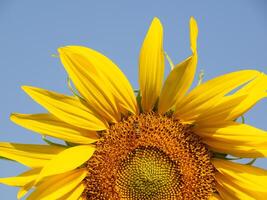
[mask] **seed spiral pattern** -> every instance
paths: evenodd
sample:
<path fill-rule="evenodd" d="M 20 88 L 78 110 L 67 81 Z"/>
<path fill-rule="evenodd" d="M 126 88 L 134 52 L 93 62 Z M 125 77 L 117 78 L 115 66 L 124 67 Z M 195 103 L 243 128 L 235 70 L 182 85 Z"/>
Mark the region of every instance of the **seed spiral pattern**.
<path fill-rule="evenodd" d="M 122 163 L 119 169 L 116 183 L 117 189 L 121 195 L 121 199 L 141 199 L 145 200 L 160 199 L 174 199 L 176 193 L 180 190 L 179 185 L 179 169 L 175 163 L 163 152 L 155 148 L 149 148 L 140 147 L 129 154 L 127 158 Z"/>

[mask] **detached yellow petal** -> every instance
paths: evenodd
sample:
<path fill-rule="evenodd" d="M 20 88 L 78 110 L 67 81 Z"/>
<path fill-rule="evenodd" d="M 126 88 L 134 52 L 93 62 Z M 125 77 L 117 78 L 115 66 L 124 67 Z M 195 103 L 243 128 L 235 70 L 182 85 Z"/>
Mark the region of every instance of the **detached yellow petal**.
<path fill-rule="evenodd" d="M 144 41 L 140 52 L 139 63 L 139 82 L 142 99 L 142 107 L 145 112 L 151 111 L 155 105 L 157 101 L 161 91 L 164 74 L 164 61 L 163 38 L 163 28 L 159 19 L 158 18 L 154 18 L 146 36 Z"/>
<path fill-rule="evenodd" d="M 118 67 L 109 59 L 100 53 L 92 49 L 80 46 L 68 46 L 59 49 L 60 55 L 62 62 L 66 64 L 66 54 L 69 59 L 75 60 L 76 57 L 72 55 L 78 55 L 83 57 L 88 62 L 87 66 L 74 66 L 77 67 L 88 67 L 85 69 L 89 72 L 85 74 L 79 74 L 79 70 L 72 70 L 72 68 L 69 69 L 70 73 L 74 73 L 77 72 L 77 77 L 90 76 L 90 77 L 84 77 L 89 80 L 96 77 L 91 77 L 91 76 L 96 75 L 93 72 L 97 71 L 99 74 L 100 83 L 99 87 L 101 87 L 105 84 L 110 87 L 108 91 L 104 90 L 104 92 L 111 92 L 113 96 L 116 101 L 116 106 L 120 108 L 120 112 L 125 110 L 134 114 L 138 113 L 137 102 L 132 88 L 128 80 Z M 89 98 L 92 95 L 88 94 L 93 92 L 86 81 L 83 83 L 82 80 L 77 81 L 75 78 L 78 89 L 82 90 L 81 92 L 85 93 L 85 97 Z M 85 84 L 86 88 L 90 91 L 84 91 L 81 84 Z M 89 99 L 90 102 L 93 101 Z M 65 67 L 68 68 L 68 66 Z"/>
<path fill-rule="evenodd" d="M 53 145 L 41 145 L 25 144 L 21 144 L 4 142 L 0 142 L 0 156 L 13 160 L 14 160 L 20 163 L 29 167 L 34 168 L 42 167 L 50 160 L 56 155 L 65 149 L 65 148 Z"/>
<path fill-rule="evenodd" d="M 257 71 L 253 70 L 243 70 L 241 71 L 233 72 L 213 79 L 206 82 L 200 85 L 191 91 L 181 102 L 176 105 L 175 116 L 180 119 L 184 121 L 195 121 L 199 116 L 218 104 L 220 102 L 221 98 L 233 90 L 246 83 L 247 83 L 255 78 L 261 74 Z"/>
<path fill-rule="evenodd" d="M 44 135 L 55 137 L 69 142 L 83 144 L 89 144 L 97 141 L 97 137 L 96 132 L 83 129 L 73 126 L 62 121 L 50 114 L 19 114 L 15 113 L 11 115 L 10 119 L 15 123 L 23 127 L 36 132 L 40 133 Z"/>
<path fill-rule="evenodd" d="M 204 128 L 196 127 L 195 128 L 194 132 L 202 137 L 204 142 L 213 150 L 219 152 L 230 154 L 239 157 L 257 158 L 258 157 L 267 157 L 267 132 L 263 130 L 255 128 L 255 127 L 244 124 L 234 122 L 230 122 L 223 125 L 219 125 L 216 127 L 208 127 Z"/>
<path fill-rule="evenodd" d="M 235 197 L 235 199 L 252 199 L 263 200 L 267 199 L 267 193 L 266 189 L 267 179 L 267 171 L 259 168 L 251 166 L 218 159 L 214 159 L 212 163 L 213 163 L 217 170 L 220 172 L 216 174 L 216 179 L 219 185 L 221 185 L 227 192 L 229 196 Z M 220 195 L 223 197 L 223 191 L 219 190 Z"/>
<path fill-rule="evenodd" d="M 103 77 L 103 73 L 97 68 L 105 63 L 101 63 L 101 60 L 93 55 L 88 54 L 89 60 L 78 51 L 75 51 L 71 48 L 66 47 L 58 49 L 60 56 L 61 60 L 64 66 L 75 86 L 81 95 L 85 98 L 88 105 L 94 112 L 98 114 L 105 119 L 110 122 L 116 122 L 120 120 L 120 114 L 116 105 L 115 99 L 111 92 L 111 87 Z M 108 65 L 104 67 L 109 67 Z"/>
<path fill-rule="evenodd" d="M 41 169 L 42 168 L 33 168 L 35 169 L 31 169 L 15 177 L 0 178 L 0 183 L 5 184 L 11 186 L 16 186 L 18 187 L 23 186 L 34 180 L 38 175 Z"/>
<path fill-rule="evenodd" d="M 193 55 L 188 58 L 177 65 L 176 66 L 170 73 L 167 78 L 162 89 L 159 100 L 158 111 L 160 113 L 164 113 L 171 109 L 175 104 L 179 104 L 179 103 L 184 97 L 186 93 L 190 87 L 193 81 L 197 65 L 197 43 L 198 29 L 196 21 L 192 17 L 190 20 L 190 36 L 191 48 Z"/>
<path fill-rule="evenodd" d="M 107 124 L 102 120 L 93 112 L 81 102 L 77 99 L 73 97 L 67 96 L 50 91 L 34 87 L 23 86 L 23 90 L 33 99 L 48 110 L 51 113 L 63 121 L 72 125 L 89 130 L 104 130 L 107 128 Z"/>
<path fill-rule="evenodd" d="M 54 176 L 44 181 L 44 182 L 37 186 L 37 187 L 33 192 L 27 199 L 28 200 L 35 200 L 39 199 L 50 200 L 60 199 L 61 198 L 70 192 L 78 186 L 86 176 L 87 175 L 87 171 L 84 167 L 80 169 L 74 170 L 69 172 Z"/>
<path fill-rule="evenodd" d="M 35 183 L 37 183 L 45 177 L 47 177 L 58 174 L 70 171 L 75 169 L 79 167 L 84 163 L 93 155 L 95 148 L 91 146 L 87 145 L 81 145 L 73 147 L 72 147 L 65 150 L 60 153 L 44 166 L 39 175 L 38 178 Z"/>

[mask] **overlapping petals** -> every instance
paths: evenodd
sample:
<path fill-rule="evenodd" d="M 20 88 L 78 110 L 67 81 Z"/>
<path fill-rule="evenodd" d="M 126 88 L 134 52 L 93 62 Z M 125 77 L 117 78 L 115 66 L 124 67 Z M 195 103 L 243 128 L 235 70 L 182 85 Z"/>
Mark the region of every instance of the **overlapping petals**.
<path fill-rule="evenodd" d="M 43 167 L 35 182 L 36 183 L 37 183 L 44 178 L 47 177 L 58 174 L 66 172 L 73 170 L 77 168 L 87 161 L 93 154 L 95 149 L 93 146 L 87 145 L 79 145 L 74 147 L 68 148 L 65 150 L 61 152 Z"/>
<path fill-rule="evenodd" d="M 39 199 L 43 198 L 56 199 L 60 198 L 72 191 L 77 195 L 80 192 L 82 192 L 82 181 L 85 177 L 87 173 L 87 169 L 80 168 L 93 154 L 95 147 L 88 145 L 80 145 L 68 148 L 61 147 L 56 145 L 34 145 L 22 144 L 0 143 L 0 156 L 14 160 L 32 168 L 29 170 L 15 177 L 0 178 L 0 182 L 9 185 L 22 187 L 18 193 L 18 199 L 22 198 L 34 185 L 36 189 L 27 199 Z"/>
<path fill-rule="evenodd" d="M 241 71 L 233 72 L 213 79 L 206 82 L 193 89 L 180 103 L 176 104 L 175 111 L 174 115 L 178 118 L 186 122 L 191 122 L 191 123 L 195 122 L 197 118 L 201 116 L 204 113 L 208 112 L 221 101 L 223 97 L 244 84 L 248 83 L 257 77 L 261 75 L 261 73 L 257 71 L 253 70 L 243 70 Z"/>
<path fill-rule="evenodd" d="M 226 96 L 220 99 L 216 105 L 207 110 L 198 117 L 196 121 L 197 126 L 202 127 L 209 127 L 217 124 L 234 121 L 245 113 L 260 100 L 267 97 L 267 77 L 264 73 L 260 73 L 257 77 L 231 95 Z"/>
<path fill-rule="evenodd" d="M 228 161 L 216 159 L 212 161 L 218 172 L 216 175 L 217 185 L 217 189 L 223 199 L 237 199 L 256 200 L 254 199 L 261 200 L 265 200 L 267 197 L 266 185 L 267 183 L 267 171 L 256 167 L 235 163 Z"/>
<path fill-rule="evenodd" d="M 89 108 L 85 105 L 77 98 L 64 95 L 60 94 L 50 91 L 34 87 L 24 86 L 23 90 L 37 102 L 45 108 L 52 114 L 61 120 L 72 125 L 89 130 L 105 130 L 108 124 Z"/>
<path fill-rule="evenodd" d="M 66 149 L 63 147 L 58 146 L 54 145 L 41 145 L 25 144 L 21 144 L 5 142 L 0 142 L 0 157 L 9 158 L 7 159 L 13 160 L 22 164 L 29 167 L 34 168 L 42 167 L 43 166 L 57 154 Z"/>
<path fill-rule="evenodd" d="M 65 141 L 66 141 L 78 144 L 88 144 L 96 142 L 98 140 L 97 133 L 94 131 L 88 131 L 88 130 L 73 126 L 62 121 L 51 114 L 47 113 L 39 114 L 19 114 L 15 113 L 11 115 L 10 119 L 15 123 L 23 127 L 36 132 L 44 135 L 45 136 L 49 136 L 61 139 Z"/>
<path fill-rule="evenodd" d="M 170 73 L 167 78 L 162 89 L 159 100 L 158 111 L 160 113 L 164 113 L 173 108 L 175 105 L 180 103 L 180 102 L 183 98 L 190 87 L 193 81 L 196 69 L 198 56 L 197 55 L 197 43 L 198 29 L 196 21 L 192 17 L 190 20 L 190 40 L 191 44 L 192 56 L 191 56 L 177 65 L 176 66 Z"/>
<path fill-rule="evenodd" d="M 59 49 L 59 54 L 62 62 L 69 75 L 74 83 L 75 86 L 91 108 L 97 113 L 109 122 L 116 122 L 120 120 L 120 114 L 123 113 L 130 112 L 134 114 L 138 113 L 137 105 L 133 90 L 128 80 L 116 65 L 109 59 L 95 50 L 80 46 L 68 46 Z"/>
<path fill-rule="evenodd" d="M 71 199 L 71 195 L 67 195 L 74 190 L 78 187 L 79 190 L 74 192 L 74 197 L 78 195 L 77 192 L 78 192 L 80 196 L 83 191 L 83 187 L 79 186 L 84 178 L 85 178 L 87 174 L 87 170 L 85 168 L 81 168 L 51 177 L 42 183 L 40 183 L 37 187 L 30 195 L 27 199 L 27 200 L 46 199 L 63 199 L 66 194 L 68 197 L 68 199 L 74 200 L 75 198 Z M 76 198 L 77 200 L 80 197 Z"/>
<path fill-rule="evenodd" d="M 267 157 L 267 132 L 263 130 L 248 125 L 235 122 L 231 122 L 223 124 L 214 127 L 204 128 L 195 128 L 195 132 L 203 138 L 203 142 L 205 142 L 213 151 L 218 152 L 230 154 L 239 157 L 257 158 L 258 157 Z"/>
<path fill-rule="evenodd" d="M 3 183 L 7 185 L 20 187 L 24 186 L 29 183 L 35 180 L 40 172 L 41 170 L 41 168 L 33 168 L 17 176 L 13 177 L 4 178 L 0 178 L 0 183 Z"/>
<path fill-rule="evenodd" d="M 61 200 L 85 200 L 82 196 L 82 194 L 85 189 L 85 185 L 82 183 L 81 182 L 78 186 L 62 197 L 58 199 Z"/>

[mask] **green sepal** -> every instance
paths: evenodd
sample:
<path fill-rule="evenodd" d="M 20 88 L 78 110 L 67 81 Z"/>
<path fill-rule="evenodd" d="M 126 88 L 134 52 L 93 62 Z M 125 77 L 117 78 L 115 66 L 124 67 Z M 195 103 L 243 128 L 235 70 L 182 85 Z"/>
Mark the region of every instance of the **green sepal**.
<path fill-rule="evenodd" d="M 241 123 L 244 124 L 245 122 L 245 118 L 242 114 L 241 119 Z"/>
<path fill-rule="evenodd" d="M 55 58 L 59 58 L 59 55 L 55 54 L 50 55 Z"/>
<path fill-rule="evenodd" d="M 225 159 L 226 158 L 228 154 L 221 153 L 217 152 L 213 152 L 213 157 L 216 158 Z"/>
<path fill-rule="evenodd" d="M 247 165 L 251 165 L 252 166 L 255 162 L 257 159 L 258 158 L 254 158 L 249 162 L 245 164 Z"/>
<path fill-rule="evenodd" d="M 172 71 L 175 67 L 175 66 L 171 59 L 167 53 L 168 52 L 164 52 L 164 54 L 171 68 Z"/>
<path fill-rule="evenodd" d="M 66 141 L 65 140 L 65 144 L 69 147 L 77 146 L 76 145 L 76 144 Z"/>
<path fill-rule="evenodd" d="M 136 98 L 137 104 L 141 113 L 143 112 L 142 105 L 141 106 L 141 101 L 142 99 L 140 90 L 138 90 Z"/>
<path fill-rule="evenodd" d="M 202 83 L 204 79 L 204 70 L 200 70 L 200 72 L 198 76 L 198 84 L 197 85 L 203 84 Z"/>
<path fill-rule="evenodd" d="M 79 95 L 77 91 L 76 93 L 76 91 L 73 87 L 71 83 L 71 81 L 70 77 L 67 77 L 67 84 L 70 91 L 72 92 L 73 96 L 78 97 L 76 98 L 80 98 L 79 99 L 84 101 L 84 98 Z"/>
<path fill-rule="evenodd" d="M 0 159 L 3 160 L 13 161 L 13 160 L 0 156 Z"/>
<path fill-rule="evenodd" d="M 245 124 L 245 118 L 242 114 L 242 116 L 240 116 L 241 120 L 241 123 L 244 124 Z M 236 118 L 234 121 L 236 122 L 239 118 Z"/>
<path fill-rule="evenodd" d="M 53 145 L 63 147 L 67 147 L 65 145 L 59 144 L 51 141 L 47 139 L 45 135 L 42 135 L 42 140 L 46 143 L 50 145 Z"/>

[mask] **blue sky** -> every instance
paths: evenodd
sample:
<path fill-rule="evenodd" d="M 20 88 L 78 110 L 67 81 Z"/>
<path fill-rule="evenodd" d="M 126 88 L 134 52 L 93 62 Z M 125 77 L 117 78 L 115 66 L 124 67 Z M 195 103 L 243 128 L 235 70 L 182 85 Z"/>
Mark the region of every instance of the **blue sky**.
<path fill-rule="evenodd" d="M 1 90 L 0 119 L 0 141 L 9 141 L 25 143 L 42 143 L 40 136 L 15 125 L 8 120 L 11 112 L 31 113 L 44 112 L 42 108 L 31 100 L 20 88 L 21 85 L 32 85 L 64 93 L 69 93 L 66 82 L 67 75 L 58 59 L 51 56 L 57 52 L 57 48 L 66 45 L 81 45 L 88 46 L 103 53 L 118 64 L 136 89 L 138 85 L 137 68 L 139 50 L 148 27 L 154 16 L 159 17 L 163 23 L 165 32 L 164 45 L 165 49 L 174 62 L 177 63 L 190 55 L 188 25 L 190 16 L 194 16 L 198 22 L 199 28 L 199 35 L 198 44 L 199 58 L 198 71 L 202 68 L 205 72 L 205 81 L 218 75 L 242 69 L 255 69 L 267 73 L 267 16 L 266 12 L 267 2 L 263 0 L 251 1 L 253 0 L 219 1 L 208 0 L 200 1 L 196 0 L 180 1 L 176 0 L 162 1 L 149 0 L 145 1 L 138 0 L 132 1 L 121 0 L 111 1 L 78 0 L 74 1 L 59 0 L 55 1 L 50 0 L 42 1 L 27 0 L 23 1 L 15 0 L 0 0 L 0 7 L 0 56 L 0 86 Z M 257 127 L 267 130 L 266 116 L 267 106 L 267 100 L 263 100 L 246 114 L 246 122 Z M 23 166 L 6 161 L 0 161 L 0 177 L 16 175 L 24 170 Z M 0 185 L 1 199 L 16 199 L 16 188 Z M 255 165 L 267 168 L 267 163 L 266 159 L 259 159 Z"/>

